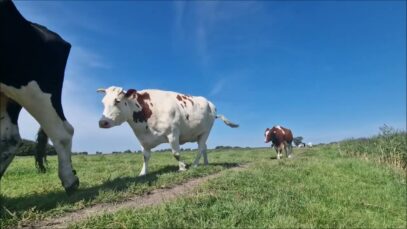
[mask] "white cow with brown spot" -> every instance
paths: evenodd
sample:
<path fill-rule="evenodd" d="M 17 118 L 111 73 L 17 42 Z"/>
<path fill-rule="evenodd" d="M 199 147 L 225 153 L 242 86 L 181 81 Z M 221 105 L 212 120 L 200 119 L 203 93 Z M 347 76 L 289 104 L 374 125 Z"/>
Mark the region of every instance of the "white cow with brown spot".
<path fill-rule="evenodd" d="M 222 115 L 217 115 L 215 106 L 209 101 L 203 97 L 197 96 L 191 96 L 169 91 L 155 90 L 146 90 L 138 91 L 131 89 L 126 91 L 122 88 L 113 86 L 106 89 L 99 89 L 96 91 L 106 93 L 102 101 L 104 105 L 103 115 L 99 122 L 100 128 L 109 128 L 120 125 L 125 122 L 128 122 L 140 143 L 143 151 L 144 161 L 140 176 L 147 174 L 150 155 L 153 148 L 163 143 L 169 143 L 173 154 L 179 164 L 179 170 L 182 171 L 186 170 L 186 165 L 179 157 L 180 145 L 189 142 L 197 142 L 199 150 L 194 162 L 194 166 L 197 166 L 202 155 L 203 156 L 205 165 L 208 164 L 206 149 L 207 149 L 206 142 L 214 122 L 216 118 L 220 118 L 227 125 L 234 128 L 239 126 L 231 122 Z"/>

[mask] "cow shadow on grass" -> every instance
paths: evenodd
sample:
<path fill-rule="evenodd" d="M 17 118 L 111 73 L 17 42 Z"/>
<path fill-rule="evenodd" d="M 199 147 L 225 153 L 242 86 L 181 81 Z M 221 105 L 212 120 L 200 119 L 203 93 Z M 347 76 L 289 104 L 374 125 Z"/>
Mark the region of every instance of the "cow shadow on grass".
<path fill-rule="evenodd" d="M 98 198 L 101 191 L 114 191 L 119 192 L 127 189 L 134 184 L 145 184 L 150 187 L 161 175 L 178 171 L 178 166 L 169 165 L 142 177 L 133 177 L 129 176 L 125 177 L 118 177 L 112 180 L 108 180 L 102 184 L 96 186 L 81 188 L 69 197 L 64 191 L 44 193 L 38 193 L 15 198 L 1 197 L 2 202 L 0 206 L 1 209 L 0 214 L 0 219 L 10 217 L 10 214 L 5 214 L 4 209 L 6 209 L 10 212 L 20 212 L 32 209 L 42 212 L 43 211 L 47 211 L 55 208 L 61 205 L 70 204 L 76 205 L 79 202 L 88 202 Z M 209 166 L 220 166 L 226 169 L 239 166 L 237 163 L 210 163 Z M 148 193 L 148 190 L 141 190 L 140 193 L 135 193 L 140 195 Z M 192 169 L 190 165 L 188 167 Z"/>

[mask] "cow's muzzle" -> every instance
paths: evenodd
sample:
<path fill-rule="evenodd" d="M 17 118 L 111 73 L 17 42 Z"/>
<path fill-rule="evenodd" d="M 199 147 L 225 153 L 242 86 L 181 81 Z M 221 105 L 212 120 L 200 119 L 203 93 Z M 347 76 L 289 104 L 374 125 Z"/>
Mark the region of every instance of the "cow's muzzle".
<path fill-rule="evenodd" d="M 103 119 L 99 120 L 99 127 L 102 128 L 108 128 L 112 127 L 112 122 L 106 119 Z"/>

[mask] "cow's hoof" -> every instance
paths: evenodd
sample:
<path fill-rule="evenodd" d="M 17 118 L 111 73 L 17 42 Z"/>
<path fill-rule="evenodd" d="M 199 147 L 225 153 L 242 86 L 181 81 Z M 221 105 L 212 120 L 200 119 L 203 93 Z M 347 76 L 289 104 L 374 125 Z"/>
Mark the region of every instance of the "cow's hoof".
<path fill-rule="evenodd" d="M 146 176 L 146 174 L 145 173 L 141 173 L 137 176 L 142 177 Z"/>
<path fill-rule="evenodd" d="M 79 186 L 79 180 L 76 176 L 76 179 L 74 183 L 68 187 L 65 188 L 65 190 L 68 196 L 72 195 L 78 188 Z"/>
<path fill-rule="evenodd" d="M 187 169 L 185 168 L 179 168 L 179 170 L 177 171 L 182 172 L 187 171 Z"/>

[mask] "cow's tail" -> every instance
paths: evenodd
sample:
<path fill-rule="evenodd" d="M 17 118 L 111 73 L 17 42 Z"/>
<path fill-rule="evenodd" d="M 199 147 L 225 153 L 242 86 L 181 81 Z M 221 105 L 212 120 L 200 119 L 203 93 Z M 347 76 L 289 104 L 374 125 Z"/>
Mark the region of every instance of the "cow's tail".
<path fill-rule="evenodd" d="M 37 144 L 35 150 L 35 160 L 36 166 L 39 172 L 44 173 L 46 172 L 46 169 L 44 165 L 45 164 L 47 163 L 46 156 L 46 148 L 48 141 L 48 137 L 45 132 L 41 129 L 40 128 L 37 134 Z"/>
<path fill-rule="evenodd" d="M 216 118 L 218 118 L 222 120 L 225 124 L 233 128 L 235 128 L 239 127 L 239 125 L 234 123 L 229 120 L 223 115 L 216 115 Z"/>
<path fill-rule="evenodd" d="M 227 125 L 233 128 L 235 128 L 239 127 L 239 125 L 234 123 L 229 120 L 223 115 L 217 115 L 217 111 L 215 105 L 213 103 L 209 102 L 209 105 L 213 115 L 217 120 L 219 118 L 220 119 Z"/>

